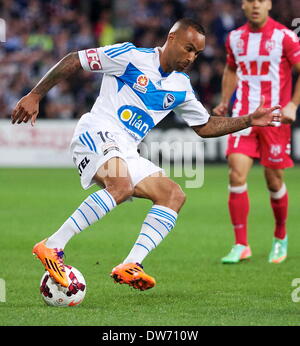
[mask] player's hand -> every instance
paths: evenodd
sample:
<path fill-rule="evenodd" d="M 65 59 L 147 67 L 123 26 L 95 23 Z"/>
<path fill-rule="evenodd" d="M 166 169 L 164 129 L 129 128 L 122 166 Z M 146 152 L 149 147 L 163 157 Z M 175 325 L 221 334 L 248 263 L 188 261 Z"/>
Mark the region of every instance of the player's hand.
<path fill-rule="evenodd" d="M 31 125 L 34 126 L 39 110 L 39 103 L 40 99 L 39 95 L 30 93 L 28 94 L 22 98 L 20 100 L 15 107 L 12 113 L 12 124 L 16 124 L 15 123 L 19 124 L 23 122 L 26 123 L 30 120 L 31 120 Z"/>
<path fill-rule="evenodd" d="M 251 126 L 275 126 L 277 125 L 273 123 L 277 123 L 281 121 L 281 113 L 273 113 L 274 111 L 282 109 L 281 108 L 280 104 L 270 108 L 264 108 L 265 97 L 263 96 L 262 95 L 261 100 L 259 107 L 255 110 L 255 112 L 251 114 L 250 115 Z"/>
<path fill-rule="evenodd" d="M 222 102 L 220 102 L 219 105 L 217 105 L 214 109 L 213 107 L 213 111 L 214 115 L 219 116 L 226 116 L 226 115 L 228 112 L 228 103 Z"/>
<path fill-rule="evenodd" d="M 294 102 L 290 101 L 282 110 L 282 112 L 281 123 L 286 124 L 292 124 L 296 119 L 297 106 Z"/>

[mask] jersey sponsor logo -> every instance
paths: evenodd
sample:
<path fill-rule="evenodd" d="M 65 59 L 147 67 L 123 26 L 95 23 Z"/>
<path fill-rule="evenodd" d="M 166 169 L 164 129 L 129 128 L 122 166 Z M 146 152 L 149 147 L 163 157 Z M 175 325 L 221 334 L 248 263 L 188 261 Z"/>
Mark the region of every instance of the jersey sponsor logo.
<path fill-rule="evenodd" d="M 274 156 L 276 157 L 280 155 L 282 151 L 282 146 L 277 144 L 272 144 L 270 149 L 270 153 Z"/>
<path fill-rule="evenodd" d="M 143 138 L 155 125 L 151 116 L 141 109 L 137 107 L 128 105 L 123 105 L 125 106 L 120 107 L 118 111 L 118 116 L 120 120 L 130 134 L 137 140 L 139 140 Z"/>
<path fill-rule="evenodd" d="M 137 82 L 140 86 L 146 87 L 148 85 L 149 81 L 146 75 L 140 75 L 139 77 L 138 75 Z"/>
<path fill-rule="evenodd" d="M 133 88 L 140 92 L 145 93 L 147 92 L 147 87 L 149 83 L 149 80 L 147 76 L 143 74 L 137 77 L 136 83 L 134 83 Z"/>
<path fill-rule="evenodd" d="M 89 49 L 85 51 L 87 52 L 86 53 L 87 59 L 90 69 L 94 71 L 95 70 L 101 70 L 102 68 L 102 67 L 99 56 L 97 50 L 98 49 Z"/>
<path fill-rule="evenodd" d="M 167 93 L 164 98 L 163 103 L 163 108 L 166 109 L 172 106 L 175 101 L 175 96 L 173 94 Z"/>
<path fill-rule="evenodd" d="M 275 48 L 276 44 L 275 40 L 270 39 L 266 41 L 265 44 L 265 49 L 268 51 L 269 55 L 271 51 Z"/>
<path fill-rule="evenodd" d="M 268 157 L 268 160 L 274 163 L 278 163 L 283 161 L 283 158 L 273 159 L 275 158 Z"/>
<path fill-rule="evenodd" d="M 86 157 L 79 163 L 78 168 L 80 177 L 82 173 L 82 172 L 86 167 L 89 164 L 90 160 Z"/>

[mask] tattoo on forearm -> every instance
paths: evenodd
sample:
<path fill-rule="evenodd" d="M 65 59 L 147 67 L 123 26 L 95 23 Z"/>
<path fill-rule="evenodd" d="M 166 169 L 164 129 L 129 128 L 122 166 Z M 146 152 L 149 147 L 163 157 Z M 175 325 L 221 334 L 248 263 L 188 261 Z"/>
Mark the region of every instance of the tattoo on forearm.
<path fill-rule="evenodd" d="M 193 127 L 197 134 L 203 137 L 217 137 L 221 136 L 241 130 L 251 126 L 251 119 L 247 116 L 243 117 L 239 117 L 229 118 L 223 117 L 211 116 L 208 122 L 204 126 L 200 126 Z"/>
<path fill-rule="evenodd" d="M 76 51 L 75 53 L 71 53 L 66 56 L 47 72 L 46 74 L 31 91 L 32 93 L 40 95 L 42 97 L 54 86 L 64 79 L 66 79 L 81 68 L 80 60 Z"/>

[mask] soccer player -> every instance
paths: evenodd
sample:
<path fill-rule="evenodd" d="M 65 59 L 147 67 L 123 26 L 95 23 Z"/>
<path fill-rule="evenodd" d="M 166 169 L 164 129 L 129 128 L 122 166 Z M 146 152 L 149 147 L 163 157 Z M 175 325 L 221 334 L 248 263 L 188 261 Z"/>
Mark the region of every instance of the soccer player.
<path fill-rule="evenodd" d="M 71 143 L 71 149 L 74 162 L 79 172 L 82 188 L 87 189 L 95 183 L 103 188 L 90 194 L 58 230 L 48 238 L 35 245 L 33 251 L 53 278 L 63 286 L 67 287 L 68 283 L 64 269 L 63 251 L 67 243 L 71 238 L 102 218 L 115 207 L 132 196 L 151 200 L 153 205 L 144 221 L 137 239 L 130 252 L 123 262 L 113 269 L 111 275 L 116 282 L 127 284 L 139 290 L 145 290 L 155 286 L 155 279 L 143 271 L 142 262 L 149 252 L 156 248 L 175 226 L 178 213 L 185 201 L 185 195 L 179 186 L 165 175 L 161 168 L 138 155 L 137 146 L 147 133 L 172 110 L 178 113 L 194 130 L 201 137 L 221 136 L 253 125 L 268 126 L 272 121 L 280 119 L 280 115 L 273 112 L 281 107 L 263 108 L 264 99 L 254 112 L 243 117 L 231 118 L 210 117 L 200 102 L 196 100 L 189 78 L 183 71 L 190 66 L 205 46 L 205 33 L 201 25 L 189 19 L 182 19 L 174 24 L 169 33 L 165 45 L 153 49 L 137 48 L 131 43 L 126 43 L 69 53 L 51 69 L 31 91 L 19 101 L 12 115 L 12 123 L 28 122 L 35 123 L 41 98 L 55 85 L 81 69 L 104 73 L 100 94 L 90 112 L 82 116 L 77 125 Z"/>
<path fill-rule="evenodd" d="M 213 111 L 216 116 L 226 116 L 231 97 L 237 87 L 236 100 L 233 107 L 232 116 L 239 117 L 253 111 L 260 102 L 261 97 L 264 96 L 267 108 L 279 103 L 282 107 L 282 118 L 277 127 L 260 128 L 255 126 L 229 136 L 227 150 L 227 157 L 229 168 L 229 198 L 228 205 L 235 236 L 235 243 L 229 254 L 222 259 L 222 263 L 237 263 L 241 260 L 251 257 L 251 251 L 247 237 L 247 219 L 249 211 L 249 200 L 247 190 L 247 177 L 255 158 L 259 158 L 261 163 L 264 167 L 264 175 L 270 195 L 270 200 L 275 220 L 275 231 L 271 251 L 268 259 L 270 263 L 281 263 L 286 259 L 288 242 L 286 225 L 288 206 L 288 195 L 287 188 L 284 182 L 284 169 L 294 165 L 290 156 L 291 124 L 296 119 L 296 111 L 300 101 L 300 80 L 299 76 L 292 97 L 292 65 L 300 73 L 300 49 L 299 40 L 295 33 L 268 16 L 273 3 L 269 0 L 242 0 L 242 8 L 249 22 L 228 34 L 226 45 L 227 53 L 227 63 L 224 71 L 222 85 L 221 102 Z"/>

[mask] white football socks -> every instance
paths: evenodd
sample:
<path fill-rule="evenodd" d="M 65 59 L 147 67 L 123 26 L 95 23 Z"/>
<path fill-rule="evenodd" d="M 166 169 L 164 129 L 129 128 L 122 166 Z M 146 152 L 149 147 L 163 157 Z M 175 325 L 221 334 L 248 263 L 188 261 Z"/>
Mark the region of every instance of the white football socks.
<path fill-rule="evenodd" d="M 126 259 L 122 263 L 141 263 L 148 254 L 161 243 L 161 242 L 170 232 L 175 226 L 177 217 L 177 213 L 173 210 L 169 208 L 163 206 L 157 205 L 153 205 L 145 219 L 141 229 L 141 231 L 134 245 Z"/>
<path fill-rule="evenodd" d="M 280 189 L 278 190 L 280 191 L 274 192 L 270 191 L 270 197 L 273 199 L 280 199 L 286 194 L 287 190 L 285 183 L 283 183 Z"/>
<path fill-rule="evenodd" d="M 117 205 L 112 195 L 105 189 L 96 192 L 87 197 L 84 201 L 79 207 L 65 222 L 59 229 L 59 230 L 49 237 L 45 245 L 50 248 L 64 248 L 69 240 L 76 234 L 77 234 L 103 217 Z"/>

